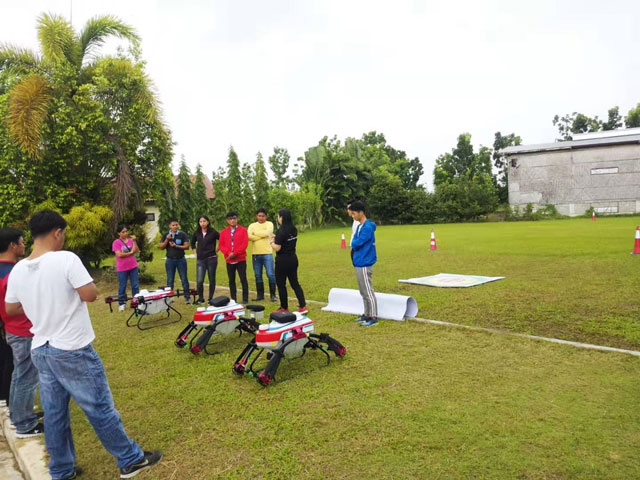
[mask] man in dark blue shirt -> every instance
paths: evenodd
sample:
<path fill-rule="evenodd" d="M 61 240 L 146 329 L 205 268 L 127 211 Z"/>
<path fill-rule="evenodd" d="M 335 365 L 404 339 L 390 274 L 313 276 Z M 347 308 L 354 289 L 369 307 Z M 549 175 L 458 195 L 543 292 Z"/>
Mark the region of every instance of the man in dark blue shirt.
<path fill-rule="evenodd" d="M 179 231 L 179 224 L 177 219 L 171 219 L 169 223 L 169 231 L 163 237 L 159 247 L 161 249 L 167 249 L 165 267 L 167 275 L 167 286 L 173 289 L 176 268 L 180 276 L 184 292 L 186 303 L 190 303 L 190 287 L 187 275 L 187 264 L 184 251 L 189 248 L 190 244 L 187 235 L 183 232 Z"/>

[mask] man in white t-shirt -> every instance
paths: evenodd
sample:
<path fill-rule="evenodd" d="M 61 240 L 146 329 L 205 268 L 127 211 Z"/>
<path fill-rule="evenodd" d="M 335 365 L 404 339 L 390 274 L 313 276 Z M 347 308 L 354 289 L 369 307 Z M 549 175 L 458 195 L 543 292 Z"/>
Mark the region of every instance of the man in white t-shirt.
<path fill-rule="evenodd" d="M 16 264 L 9 279 L 6 296 L 6 310 L 9 315 L 26 314 L 33 324 L 32 359 L 39 373 L 41 402 L 44 410 L 45 444 L 50 455 L 49 470 L 53 480 L 76 478 L 82 470 L 75 466 L 75 453 L 70 425 L 69 401 L 72 397 L 85 413 L 103 445 L 116 459 L 122 478 L 130 478 L 159 462 L 163 455 L 159 451 L 143 452 L 136 442 L 126 435 L 120 416 L 115 407 L 102 362 L 91 343 L 95 337 L 86 303 L 95 301 L 98 289 L 78 256 L 71 252 L 62 251 L 67 223 L 59 213 L 49 210 L 42 210 L 34 214 L 29 223 L 34 245 L 31 255 Z"/>

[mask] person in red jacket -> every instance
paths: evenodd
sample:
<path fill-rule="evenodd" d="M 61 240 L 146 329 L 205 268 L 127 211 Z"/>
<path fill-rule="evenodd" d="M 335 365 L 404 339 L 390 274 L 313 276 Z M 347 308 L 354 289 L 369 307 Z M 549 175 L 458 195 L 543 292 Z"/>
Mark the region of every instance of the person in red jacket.
<path fill-rule="evenodd" d="M 25 314 L 8 315 L 5 306 L 5 296 L 10 273 L 18 260 L 25 255 L 25 248 L 22 231 L 12 228 L 0 228 L 0 315 L 6 336 L 6 342 L 12 351 L 14 369 L 11 380 L 11 393 L 9 401 L 10 417 L 11 421 L 16 428 L 18 438 L 27 438 L 40 435 L 44 432 L 43 424 L 39 422 L 39 417 L 34 411 L 34 404 L 36 391 L 39 381 L 38 371 L 32 361 L 31 352 L 33 333 L 31 332 L 32 324 Z"/>
<path fill-rule="evenodd" d="M 237 297 L 236 283 L 235 281 L 237 271 L 242 285 L 242 304 L 248 303 L 249 290 L 246 272 L 246 252 L 248 245 L 248 233 L 245 227 L 238 225 L 237 213 L 232 211 L 226 214 L 226 220 L 229 226 L 220 232 L 219 245 L 219 250 L 223 253 L 227 266 L 227 271 L 229 280 L 230 296 L 235 302 Z"/>

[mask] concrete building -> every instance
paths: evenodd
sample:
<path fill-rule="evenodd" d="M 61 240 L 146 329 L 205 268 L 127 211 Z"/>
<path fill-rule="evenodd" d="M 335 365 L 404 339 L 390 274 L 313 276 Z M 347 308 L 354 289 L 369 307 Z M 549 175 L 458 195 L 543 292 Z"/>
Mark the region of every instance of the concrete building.
<path fill-rule="evenodd" d="M 529 202 L 537 209 L 549 204 L 555 205 L 559 213 L 572 216 L 582 215 L 592 206 L 597 213 L 620 214 L 640 213 L 640 128 L 634 128 L 575 135 L 572 141 L 557 142 L 545 144 L 513 146 L 501 150 L 508 164 L 509 192 L 509 202 L 512 207 L 524 208 Z"/>

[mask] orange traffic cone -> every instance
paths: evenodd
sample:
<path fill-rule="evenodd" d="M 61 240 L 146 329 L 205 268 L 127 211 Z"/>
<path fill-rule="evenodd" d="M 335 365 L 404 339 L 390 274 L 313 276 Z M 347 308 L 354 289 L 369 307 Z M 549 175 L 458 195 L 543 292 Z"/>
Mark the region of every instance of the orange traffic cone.
<path fill-rule="evenodd" d="M 596 215 L 595 210 L 593 210 L 592 215 L 592 221 L 596 221 Z"/>
<path fill-rule="evenodd" d="M 637 226 L 636 229 L 635 236 L 634 249 L 632 253 L 634 255 L 640 254 L 640 226 Z"/>
<path fill-rule="evenodd" d="M 432 229 L 431 233 L 430 246 L 430 250 L 433 251 L 437 250 L 437 248 L 434 230 Z"/>
<path fill-rule="evenodd" d="M 346 242 L 344 233 L 342 234 L 341 235 L 341 249 L 346 249 Z"/>

